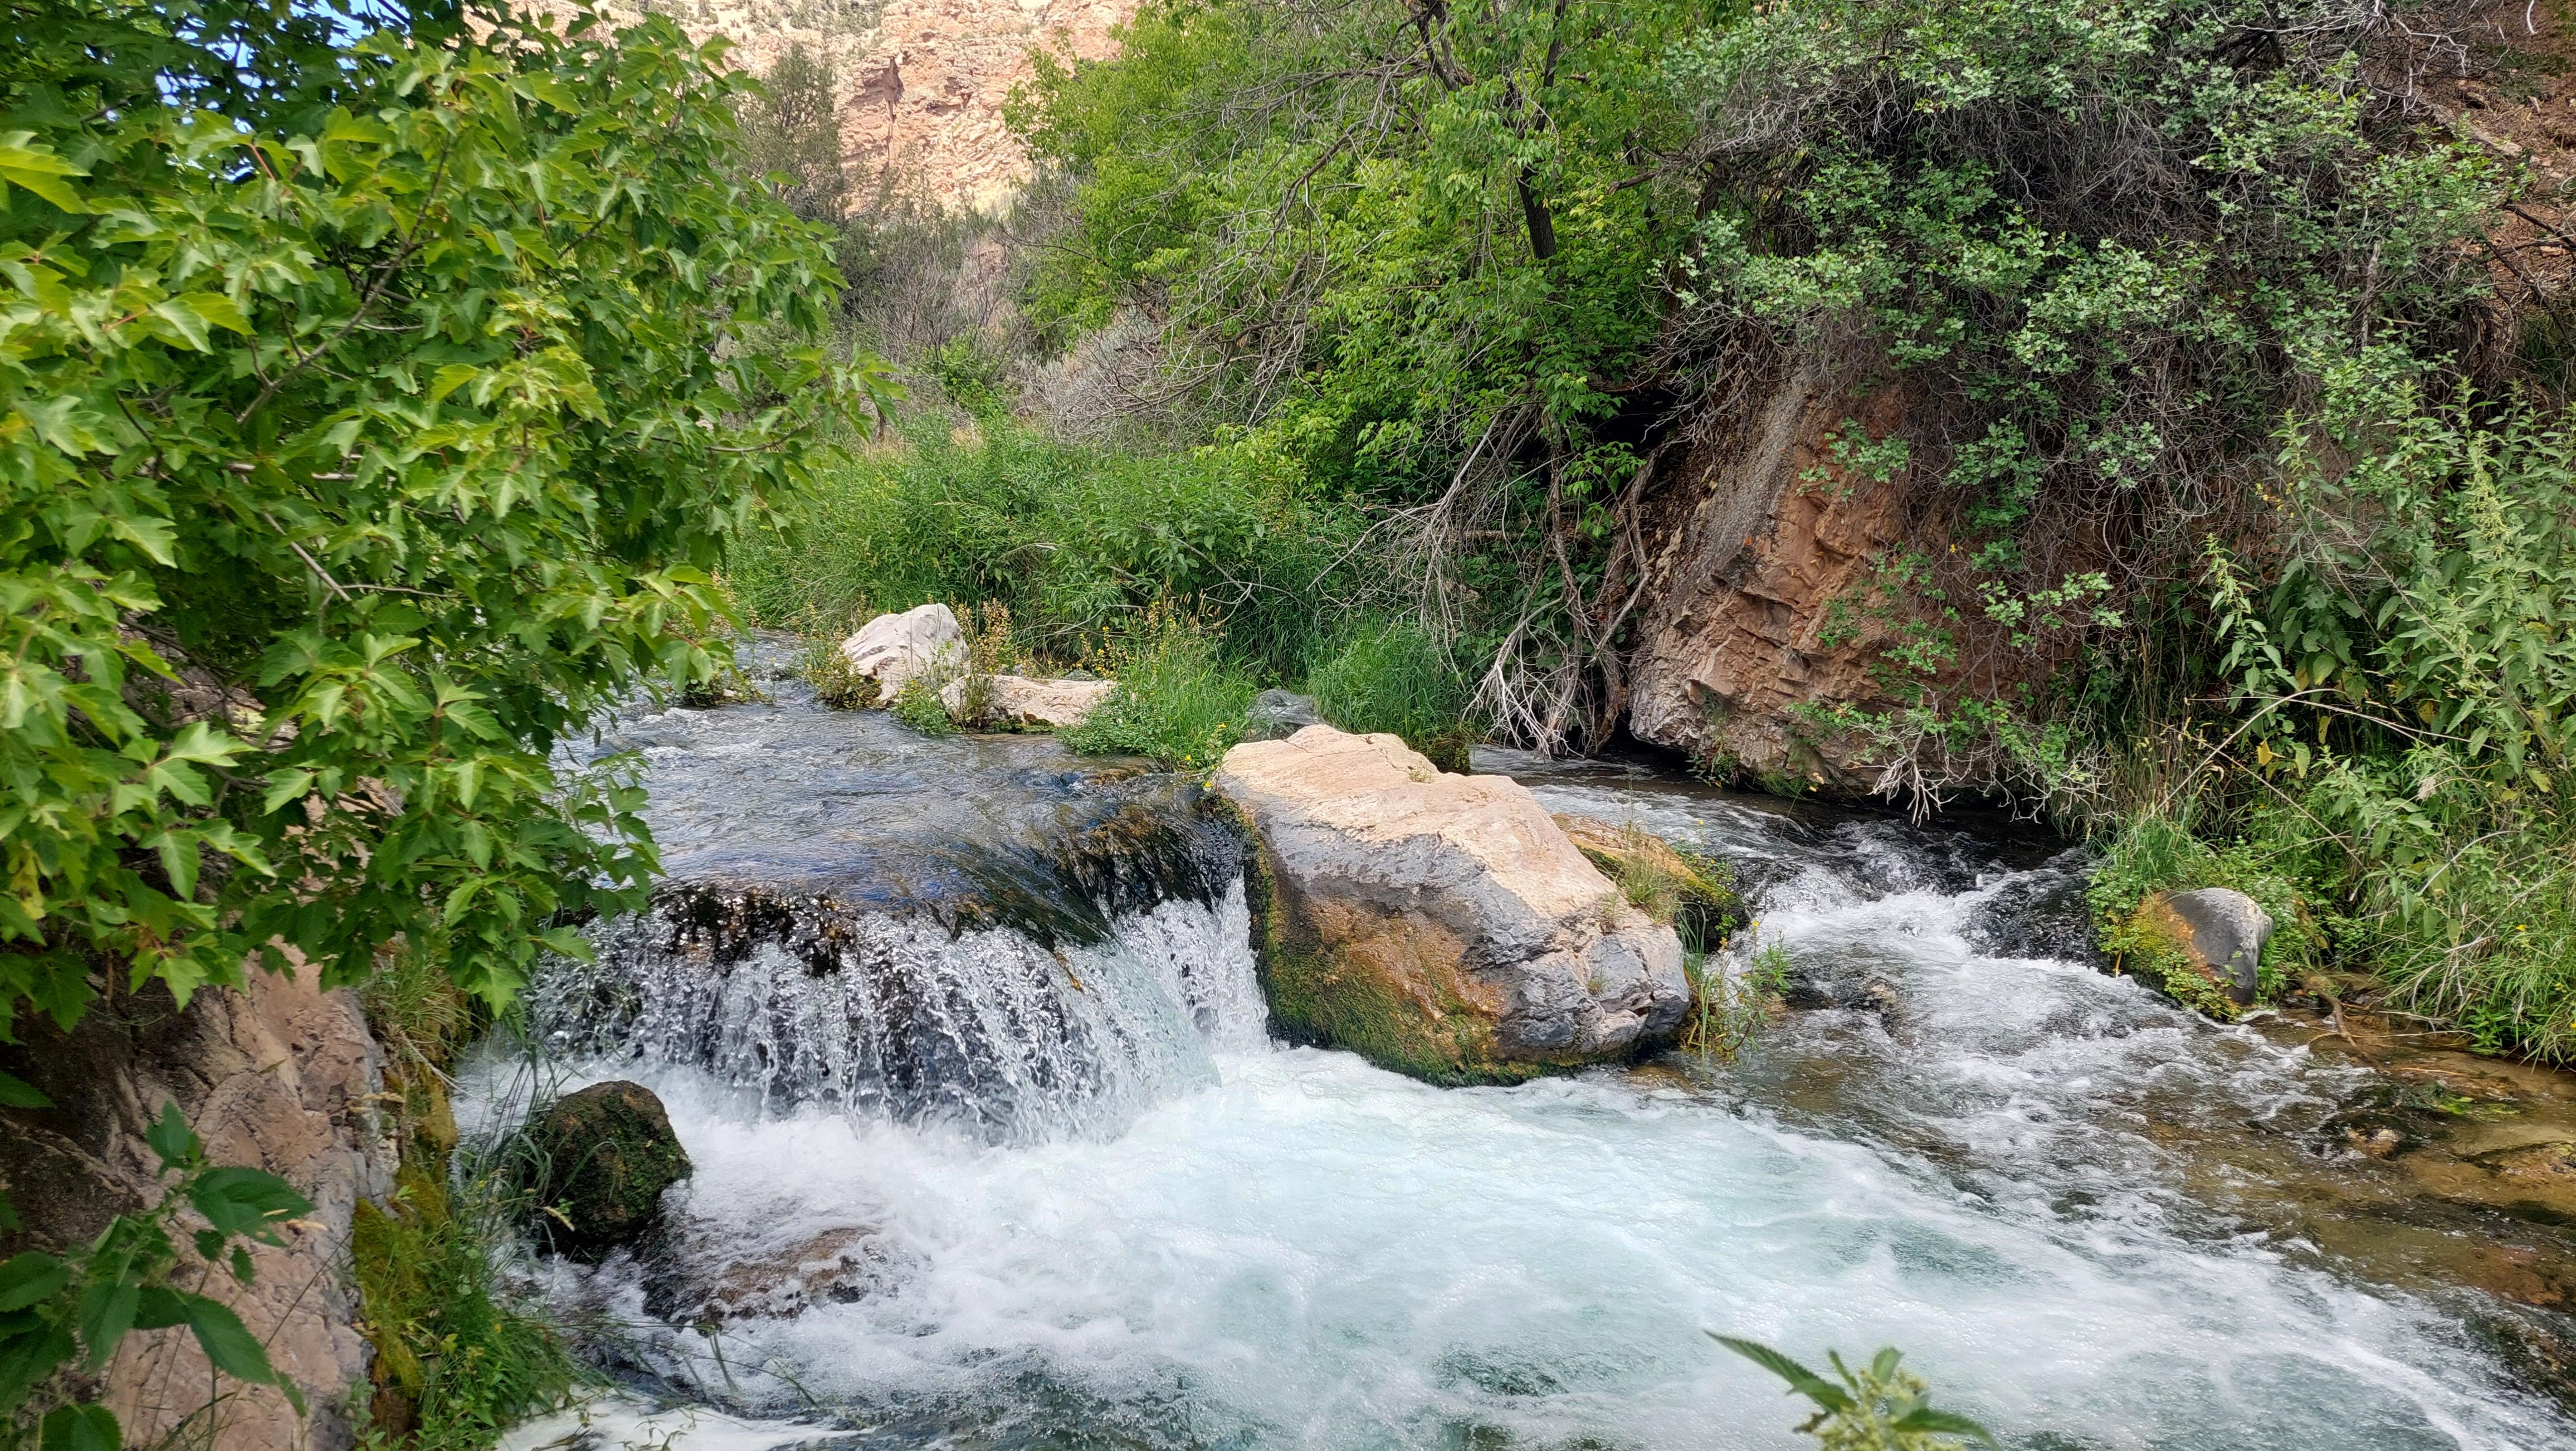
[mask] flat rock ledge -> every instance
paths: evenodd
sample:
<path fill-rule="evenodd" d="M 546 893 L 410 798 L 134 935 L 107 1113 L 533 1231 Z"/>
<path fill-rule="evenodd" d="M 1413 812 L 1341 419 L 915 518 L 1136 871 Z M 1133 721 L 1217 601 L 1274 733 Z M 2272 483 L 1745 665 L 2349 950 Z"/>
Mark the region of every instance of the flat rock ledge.
<path fill-rule="evenodd" d="M 943 707 L 962 724 L 1032 730 L 1061 730 L 1078 725 L 1116 690 L 1114 682 L 1036 678 L 1005 674 L 981 677 L 963 676 L 948 683 L 940 693 Z"/>
<path fill-rule="evenodd" d="M 1515 1082 L 1546 1072 L 1630 1057 L 1668 1041 L 1680 1026 L 1690 998 L 1677 934 L 1629 904 L 1522 785 L 1505 777 L 1443 773 L 1392 734 L 1354 735 L 1312 724 L 1286 739 L 1238 745 L 1226 754 L 1215 784 L 1245 815 L 1258 842 L 1257 927 L 1264 985 L 1277 1027 L 1294 1040 L 1354 1050 L 1383 1067 L 1441 1084 Z"/>

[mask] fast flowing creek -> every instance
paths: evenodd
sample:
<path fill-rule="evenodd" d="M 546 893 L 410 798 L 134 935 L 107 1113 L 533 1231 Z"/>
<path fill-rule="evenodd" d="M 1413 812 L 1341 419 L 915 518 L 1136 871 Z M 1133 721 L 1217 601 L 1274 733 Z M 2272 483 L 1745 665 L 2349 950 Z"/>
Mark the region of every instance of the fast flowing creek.
<path fill-rule="evenodd" d="M 1897 1344 L 1947 1404 L 2028 1448 L 2536 1448 L 2576 1445 L 2563 1398 L 2562 1315 L 2473 1289 L 2497 1255 L 2542 1285 L 2569 1249 L 2565 1228 L 2442 1199 L 2350 1146 L 2349 1125 L 2387 1107 L 2386 1079 L 2278 1031 L 2212 1025 L 2069 956 L 2080 876 L 2054 842 L 1723 793 L 1643 770 L 1479 754 L 1560 809 L 1629 822 L 1738 864 L 1760 925 L 1799 965 L 1801 1003 L 1732 1066 L 1680 1057 L 1505 1089 L 1442 1090 L 1266 1035 L 1234 847 L 1183 782 L 1080 763 L 1043 738 L 925 741 L 876 714 L 830 715 L 776 680 L 779 703 L 638 716 L 610 742 L 644 752 L 674 888 L 658 916 L 603 931 L 597 967 L 559 969 L 534 994 L 538 1062 L 494 1049 L 467 1083 L 487 1130 L 542 1087 L 633 1077 L 661 1094 L 696 1168 L 654 1253 L 533 1271 L 633 1392 L 520 1431 L 512 1446 L 1124 1448 L 1705 1448 L 1797 1446 L 1798 1402 L 1703 1331 L 1759 1338 L 1806 1360 Z"/>

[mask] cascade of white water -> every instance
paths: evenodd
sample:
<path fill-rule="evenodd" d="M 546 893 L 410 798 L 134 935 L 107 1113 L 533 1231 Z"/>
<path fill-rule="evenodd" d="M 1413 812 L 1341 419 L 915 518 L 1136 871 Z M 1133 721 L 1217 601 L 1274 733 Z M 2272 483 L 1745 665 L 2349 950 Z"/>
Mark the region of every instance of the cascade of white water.
<path fill-rule="evenodd" d="M 884 1121 L 949 1124 L 996 1143 L 1116 1130 L 1153 1101 L 1215 1080 L 1209 1048 L 1260 1040 L 1265 1012 L 1254 978 L 1248 908 L 1239 882 L 1211 905 L 1178 898 L 1112 919 L 1111 936 L 1095 944 L 1049 947 L 1007 926 L 951 932 L 928 917 L 836 911 L 824 902 L 795 904 L 811 931 L 759 940 L 728 960 L 659 913 L 621 920 L 595 931 L 593 963 L 557 963 L 529 992 L 530 1019 L 542 1045 L 559 1057 L 697 1068 L 754 1098 L 762 1111 L 815 1105 Z"/>

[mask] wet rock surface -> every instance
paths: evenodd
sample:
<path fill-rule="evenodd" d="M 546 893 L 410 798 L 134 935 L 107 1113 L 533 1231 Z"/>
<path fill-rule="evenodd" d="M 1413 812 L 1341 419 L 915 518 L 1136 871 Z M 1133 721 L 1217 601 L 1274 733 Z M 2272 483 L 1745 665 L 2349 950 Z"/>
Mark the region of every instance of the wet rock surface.
<path fill-rule="evenodd" d="M 1673 1034 L 1689 1001 L 1678 938 L 1625 900 L 1522 786 L 1505 777 L 1444 774 L 1392 735 L 1355 736 L 1313 725 L 1286 740 L 1238 745 L 1226 755 L 1217 786 L 1251 819 L 1271 886 L 1263 966 L 1275 1018 L 1291 1034 L 1358 1051 L 1381 1065 L 1437 1082 L 1508 1080 L 1630 1053 Z"/>
<path fill-rule="evenodd" d="M 638 1083 L 614 1080 L 585 1087 L 550 1104 L 529 1124 L 528 1138 L 540 1161 L 530 1186 L 534 1218 L 542 1238 L 578 1258 L 591 1259 L 641 1239 L 659 1225 L 663 1193 L 693 1170 L 658 1097 Z"/>

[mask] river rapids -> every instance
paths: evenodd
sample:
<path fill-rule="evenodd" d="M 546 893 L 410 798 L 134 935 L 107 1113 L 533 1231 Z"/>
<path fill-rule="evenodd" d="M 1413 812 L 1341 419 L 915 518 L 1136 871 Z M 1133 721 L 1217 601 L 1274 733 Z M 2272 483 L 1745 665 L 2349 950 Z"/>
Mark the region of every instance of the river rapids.
<path fill-rule="evenodd" d="M 2332 1132 L 2372 1075 L 2258 1030 L 2214 1025 L 2077 958 L 2080 864 L 2024 828 L 1945 829 L 1713 790 L 1650 770 L 1480 753 L 1479 768 L 1521 775 L 1549 807 L 1639 825 L 1736 864 L 1760 919 L 1752 934 L 1790 954 L 1802 1004 L 1731 1065 L 1667 1058 L 1507 1089 L 1442 1090 L 1266 1035 L 1239 869 L 1185 782 L 1086 767 L 1042 739 L 923 741 L 878 715 L 830 715 L 777 681 L 777 703 L 635 716 L 607 744 L 643 753 L 676 888 L 658 916 L 604 931 L 597 966 L 560 965 L 533 997 L 534 1053 L 492 1047 L 467 1078 L 468 1118 L 496 1133 L 533 1091 L 632 1077 L 661 1094 L 697 1172 L 669 1196 L 666 1243 L 595 1266 L 533 1261 L 529 1273 L 626 1389 L 515 1433 L 512 1447 L 666 1445 L 690 1451 L 900 1447 L 1527 1451 L 1796 1447 L 1799 1403 L 1704 1332 L 1752 1337 L 1809 1361 L 1898 1345 L 1936 1394 L 2024 1449 L 2576 1447 L 2549 1360 L 2564 1320 L 2460 1285 L 2444 1258 L 2480 1244 L 2484 1221 L 2408 1210 Z"/>

